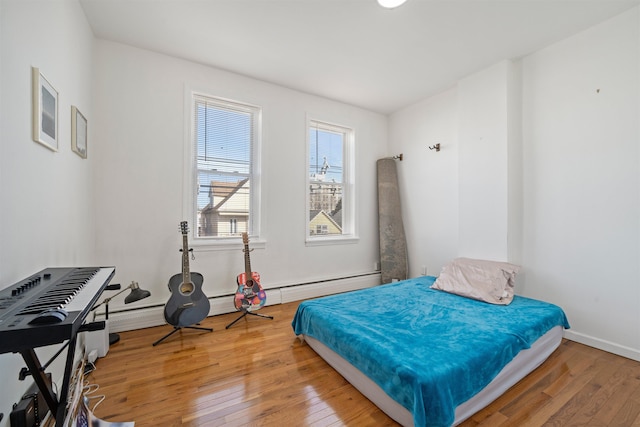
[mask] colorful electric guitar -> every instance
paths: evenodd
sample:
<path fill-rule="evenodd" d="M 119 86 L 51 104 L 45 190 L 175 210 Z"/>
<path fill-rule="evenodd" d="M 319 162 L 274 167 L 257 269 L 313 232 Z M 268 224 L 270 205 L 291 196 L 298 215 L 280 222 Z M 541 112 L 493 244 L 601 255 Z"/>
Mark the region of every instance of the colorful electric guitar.
<path fill-rule="evenodd" d="M 175 327 L 183 327 L 199 323 L 208 316 L 210 308 L 209 300 L 202 290 L 203 277 L 201 273 L 190 272 L 189 263 L 189 253 L 193 250 L 188 248 L 188 225 L 186 221 L 179 223 L 183 241 L 182 256 L 182 273 L 173 275 L 170 279 L 168 285 L 172 294 L 164 309 L 164 317 L 167 322 Z"/>
<path fill-rule="evenodd" d="M 237 276 L 238 289 L 235 295 L 234 302 L 236 309 L 247 312 L 251 312 L 259 309 L 264 306 L 266 299 L 266 294 L 260 284 L 260 275 L 256 272 L 252 272 L 250 262 L 250 254 L 248 233 L 243 233 L 242 236 L 244 247 L 245 271 Z"/>

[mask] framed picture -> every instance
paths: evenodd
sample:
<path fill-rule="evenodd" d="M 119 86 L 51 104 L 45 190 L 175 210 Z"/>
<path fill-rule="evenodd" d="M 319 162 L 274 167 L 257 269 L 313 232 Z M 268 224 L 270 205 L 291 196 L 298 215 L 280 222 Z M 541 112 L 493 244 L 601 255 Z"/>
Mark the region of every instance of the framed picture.
<path fill-rule="evenodd" d="M 72 150 L 85 160 L 87 157 L 87 121 L 83 114 L 75 106 L 71 106 L 71 138 Z"/>
<path fill-rule="evenodd" d="M 54 151 L 58 151 L 58 93 L 50 83 L 40 72 L 38 68 L 32 66 L 32 98 L 33 140 Z"/>

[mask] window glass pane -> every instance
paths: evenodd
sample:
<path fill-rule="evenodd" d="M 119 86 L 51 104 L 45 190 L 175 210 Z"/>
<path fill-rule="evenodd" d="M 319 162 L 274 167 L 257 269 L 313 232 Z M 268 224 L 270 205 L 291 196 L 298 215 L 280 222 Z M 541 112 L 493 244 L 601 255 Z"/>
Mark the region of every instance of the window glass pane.
<path fill-rule="evenodd" d="M 309 132 L 309 235 L 340 235 L 343 231 L 343 221 L 342 204 L 344 180 L 344 149 L 346 130 L 318 122 L 312 121 Z"/>
<path fill-rule="evenodd" d="M 208 99 L 196 99 L 195 108 L 195 133 L 197 180 L 196 198 L 198 229 L 197 237 L 226 237 L 238 235 L 249 230 L 250 219 L 252 154 L 255 131 L 255 112 L 250 108 Z"/>

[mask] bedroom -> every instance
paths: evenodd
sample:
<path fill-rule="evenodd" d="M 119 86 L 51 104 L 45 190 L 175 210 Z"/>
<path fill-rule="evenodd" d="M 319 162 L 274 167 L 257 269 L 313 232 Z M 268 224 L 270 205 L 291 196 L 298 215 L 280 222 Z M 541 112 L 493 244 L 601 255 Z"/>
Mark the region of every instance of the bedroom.
<path fill-rule="evenodd" d="M 456 76 L 455 84 L 385 114 L 300 92 L 215 68 L 94 37 L 81 5 L 74 1 L 60 2 L 2 1 L 1 114 L 2 143 L 0 193 L 2 202 L 0 276 L 2 288 L 47 266 L 103 264 L 117 266 L 116 282 L 138 281 L 153 294 L 135 307 L 162 305 L 167 299 L 166 282 L 180 267 L 178 222 L 183 219 L 182 200 L 185 83 L 207 88 L 216 95 L 258 104 L 265 108 L 263 169 L 275 172 L 265 176 L 266 245 L 252 254 L 266 285 L 276 287 L 373 272 L 377 256 L 375 201 L 375 159 L 402 152 L 405 158 L 399 165 L 412 276 L 437 273 L 445 262 L 459 255 L 512 260 L 526 267 L 518 282 L 519 293 L 557 303 L 566 310 L 572 325 L 568 338 L 634 359 L 640 360 L 640 270 L 639 64 L 638 7 L 620 9 L 618 14 L 512 62 L 503 57 L 467 75 Z M 277 166 L 289 158 L 304 158 L 304 146 L 299 144 L 307 112 L 356 127 L 359 141 L 366 141 L 356 164 L 359 202 L 358 244 L 308 247 L 294 231 L 304 229 L 303 207 L 281 212 L 305 193 L 302 184 L 286 192 L 279 190 L 305 174 L 303 162 L 290 170 Z M 30 66 L 39 66 L 60 92 L 61 150 L 54 154 L 31 140 Z M 239 251 L 199 251 L 193 266 L 205 275 L 205 290 L 212 298 L 235 291 L 235 276 L 243 267 Z M 87 160 L 83 160 L 70 151 L 70 105 L 79 105 L 88 119 L 90 134 Z M 3 382 L 27 387 L 15 379 L 22 362 L 13 354 L 0 355 Z M 477 135 L 489 135 L 496 144 L 478 154 L 469 144 Z M 521 165 L 506 144 L 521 129 Z M 518 94 L 522 90 L 521 123 L 511 122 L 519 113 L 507 99 Z M 5 415 L 16 396 L 4 390 L 1 399 Z M 114 317 L 124 328 L 138 325 L 118 312 Z M 480 197 L 490 200 L 488 212 L 477 212 Z M 438 154 L 426 148 L 439 141 L 443 148 Z M 505 94 L 501 101 L 490 95 L 497 91 Z M 152 149 L 155 162 L 144 164 Z"/>

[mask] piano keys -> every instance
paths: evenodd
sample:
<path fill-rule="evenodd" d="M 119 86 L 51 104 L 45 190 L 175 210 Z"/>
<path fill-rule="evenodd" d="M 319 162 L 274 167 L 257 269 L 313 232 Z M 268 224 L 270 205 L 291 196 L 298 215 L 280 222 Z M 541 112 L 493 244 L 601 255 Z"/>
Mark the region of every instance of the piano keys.
<path fill-rule="evenodd" d="M 79 267 L 77 268 L 48 268 L 24 279 L 0 291 L 0 354 L 8 352 L 16 352 L 26 348 L 35 348 L 65 341 L 75 334 L 115 273 L 115 267 Z M 68 314 L 63 321 L 53 324 L 31 324 L 40 313 L 53 308 L 63 308 Z"/>

